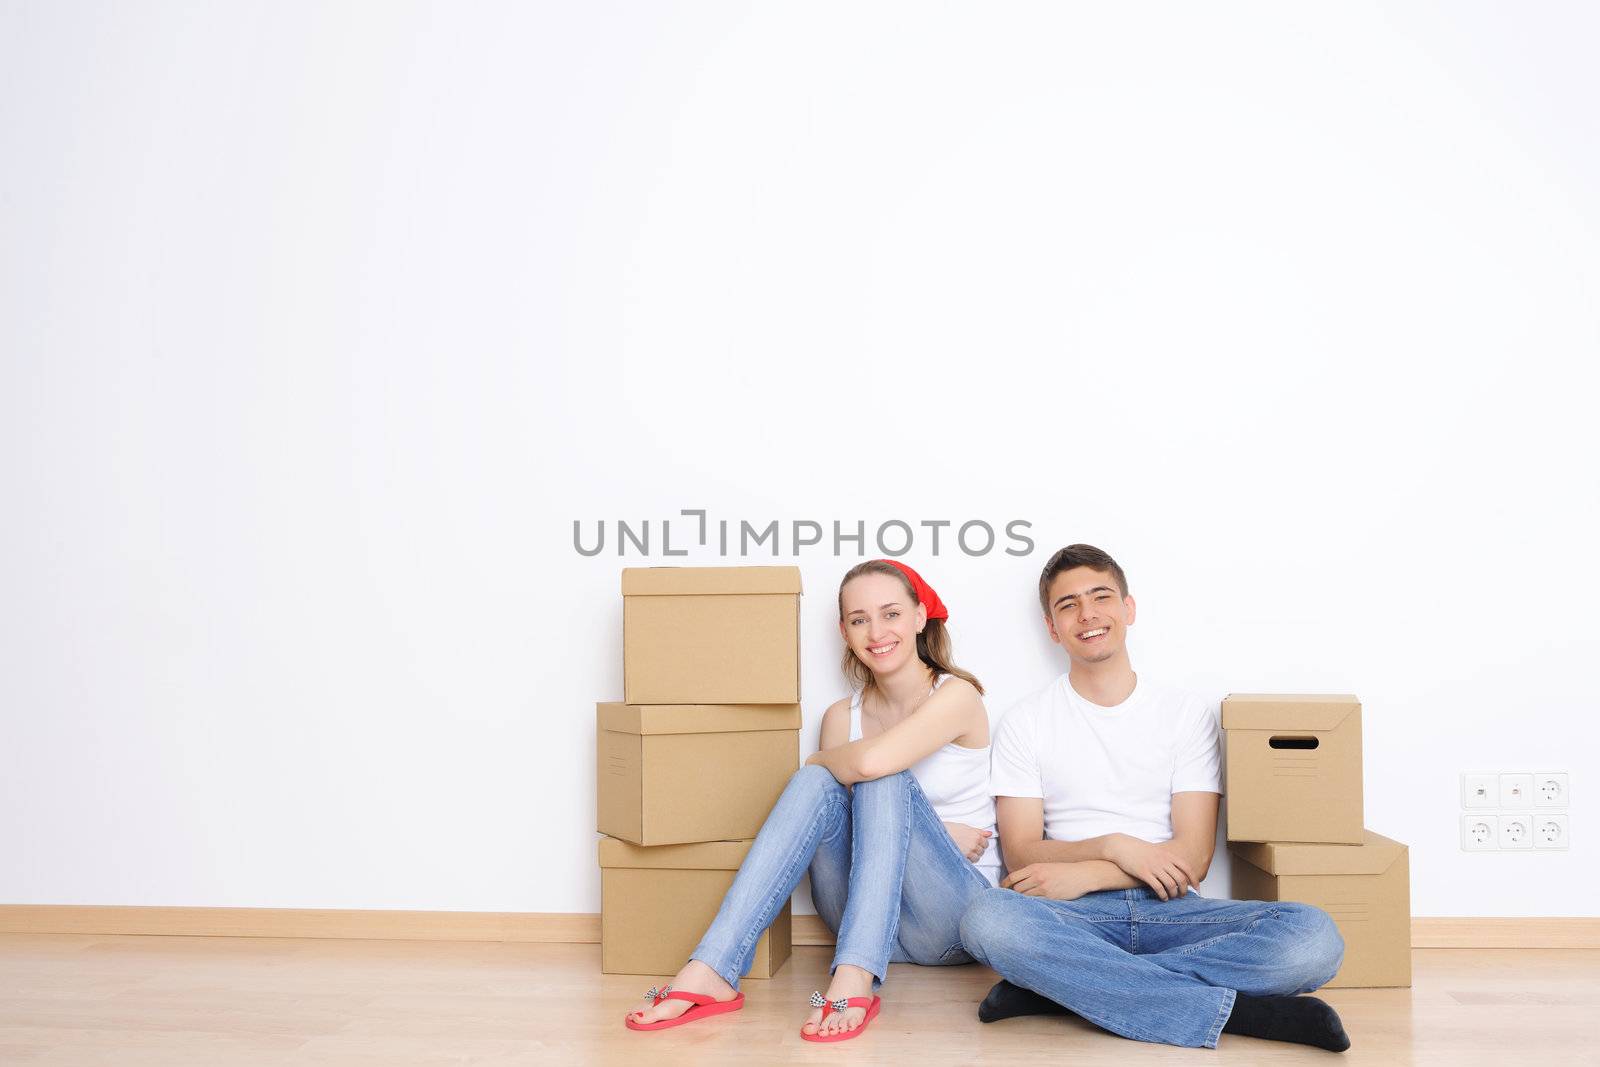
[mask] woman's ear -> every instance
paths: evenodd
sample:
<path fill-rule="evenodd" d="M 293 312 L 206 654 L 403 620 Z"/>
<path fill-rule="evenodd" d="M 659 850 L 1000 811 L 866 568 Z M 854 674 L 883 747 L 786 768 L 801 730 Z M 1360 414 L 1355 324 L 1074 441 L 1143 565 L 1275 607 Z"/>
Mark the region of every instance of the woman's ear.
<path fill-rule="evenodd" d="M 917 622 L 916 632 L 920 634 L 923 632 L 927 623 L 927 611 L 924 605 L 919 603 L 916 610 Z"/>

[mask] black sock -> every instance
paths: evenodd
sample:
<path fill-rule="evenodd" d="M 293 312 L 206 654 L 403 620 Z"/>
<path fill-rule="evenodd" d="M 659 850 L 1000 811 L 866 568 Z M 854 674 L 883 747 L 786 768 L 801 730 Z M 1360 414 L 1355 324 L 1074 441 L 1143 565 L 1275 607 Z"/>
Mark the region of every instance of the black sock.
<path fill-rule="evenodd" d="M 1335 1010 L 1322 1000 L 1308 996 L 1270 996 L 1256 997 L 1238 993 L 1231 1016 L 1224 1025 L 1223 1032 L 1273 1040 L 1305 1044 L 1341 1053 L 1350 1047 L 1350 1041 Z"/>
<path fill-rule="evenodd" d="M 1032 1015 L 1064 1015 L 1073 1014 L 1069 1009 L 1035 992 L 1003 980 L 993 986 L 978 1009 L 978 1018 L 985 1023 L 1013 1017 Z"/>

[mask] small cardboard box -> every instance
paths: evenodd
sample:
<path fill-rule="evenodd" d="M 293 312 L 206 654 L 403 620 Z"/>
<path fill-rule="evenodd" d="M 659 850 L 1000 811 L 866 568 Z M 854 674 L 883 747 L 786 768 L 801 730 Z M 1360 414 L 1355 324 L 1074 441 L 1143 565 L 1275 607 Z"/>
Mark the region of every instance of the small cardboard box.
<path fill-rule="evenodd" d="M 645 846 L 754 838 L 799 764 L 800 705 L 637 705 L 602 703 L 597 705 L 598 831 L 612 837 Z"/>
<path fill-rule="evenodd" d="M 1411 929 L 1408 846 L 1366 830 L 1363 844 L 1357 846 L 1291 843 L 1230 843 L 1232 891 L 1236 899 L 1297 901 L 1321 907 L 1332 917 L 1346 942 L 1345 962 L 1327 987 L 1390 987 L 1411 985 Z"/>
<path fill-rule="evenodd" d="M 1226 734 L 1227 840 L 1263 842 L 1363 843 L 1363 793 L 1360 704 L 1355 696 L 1233 694 L 1222 702 L 1222 725 Z"/>
<path fill-rule="evenodd" d="M 629 704 L 794 704 L 800 700 L 799 627 L 800 573 L 798 567 L 684 567 L 624 568 L 621 575 L 624 604 L 624 701 Z"/>
<path fill-rule="evenodd" d="M 752 841 L 725 841 L 652 847 L 642 847 L 605 837 L 599 843 L 599 860 L 602 871 L 602 972 L 670 976 L 682 968 L 714 918 Z M 765 978 L 773 976 L 791 954 L 791 904 L 787 902 L 757 943 L 748 977 Z"/>

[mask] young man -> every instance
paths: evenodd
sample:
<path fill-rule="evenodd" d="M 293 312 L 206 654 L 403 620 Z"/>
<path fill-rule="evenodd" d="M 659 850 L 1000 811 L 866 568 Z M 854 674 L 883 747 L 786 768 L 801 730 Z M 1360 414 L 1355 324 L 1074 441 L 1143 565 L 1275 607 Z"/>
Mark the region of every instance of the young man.
<path fill-rule="evenodd" d="M 1124 1037 L 1194 1047 L 1215 1047 L 1221 1032 L 1298 1042 L 1340 1052 L 1350 1045 L 1335 1011 L 1321 1000 L 1301 995 L 1332 979 L 1343 958 L 1343 940 L 1322 910 L 1298 903 L 1212 901 L 1191 890 L 1204 878 L 1212 859 L 1221 786 L 1218 719 L 1215 709 L 1198 698 L 1136 676 L 1125 645 L 1136 610 L 1122 568 L 1103 550 L 1075 544 L 1057 552 L 1045 567 L 1038 588 L 1049 634 L 1070 656 L 1070 672 L 1007 712 L 994 739 L 992 781 L 1007 879 L 975 900 L 963 917 L 960 934 L 967 951 L 1003 976 L 979 1008 L 980 1020 L 1069 1011 Z"/>

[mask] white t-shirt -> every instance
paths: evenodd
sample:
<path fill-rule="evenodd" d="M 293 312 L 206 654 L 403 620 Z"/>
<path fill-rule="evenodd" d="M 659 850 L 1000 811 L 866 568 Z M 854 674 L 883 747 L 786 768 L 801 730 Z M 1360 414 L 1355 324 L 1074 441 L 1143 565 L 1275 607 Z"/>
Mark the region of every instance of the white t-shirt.
<path fill-rule="evenodd" d="M 1221 792 L 1219 707 L 1191 694 L 1138 679 L 1134 692 L 1118 706 L 1102 707 L 1077 694 L 1064 674 L 1047 687 L 1007 711 L 993 739 L 991 786 L 994 795 L 1042 799 L 1046 839 L 1076 841 L 1119 832 L 1156 844 L 1172 839 L 1171 795 L 1180 791 Z"/>

